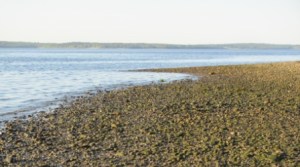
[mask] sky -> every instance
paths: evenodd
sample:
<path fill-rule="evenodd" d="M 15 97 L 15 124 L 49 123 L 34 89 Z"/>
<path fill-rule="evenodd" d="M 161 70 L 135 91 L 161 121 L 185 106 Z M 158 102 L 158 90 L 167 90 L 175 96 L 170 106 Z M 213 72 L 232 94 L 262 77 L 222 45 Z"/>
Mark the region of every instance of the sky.
<path fill-rule="evenodd" d="M 19 41 L 42 42 L 113 42 L 136 43 L 159 43 L 182 44 L 206 44 L 241 43 L 263 43 L 286 44 L 300 44 L 300 0 L 0 0 L 0 41 Z"/>

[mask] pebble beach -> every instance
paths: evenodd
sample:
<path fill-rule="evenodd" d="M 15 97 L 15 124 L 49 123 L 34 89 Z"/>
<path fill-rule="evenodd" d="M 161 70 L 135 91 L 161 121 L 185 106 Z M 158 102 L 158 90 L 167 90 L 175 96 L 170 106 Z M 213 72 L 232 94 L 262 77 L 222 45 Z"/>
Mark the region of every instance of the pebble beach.
<path fill-rule="evenodd" d="M 300 62 L 295 62 L 266 64 L 179 68 L 149 70 L 153 72 L 171 72 L 188 74 L 199 76 L 200 80 L 189 80 L 177 81 L 166 84 L 155 84 L 99 93 L 93 96 L 80 98 L 66 106 L 62 106 L 51 113 L 41 113 L 37 116 L 22 120 L 11 121 L 6 124 L 0 135 L 0 166 L 273 166 L 300 166 Z"/>

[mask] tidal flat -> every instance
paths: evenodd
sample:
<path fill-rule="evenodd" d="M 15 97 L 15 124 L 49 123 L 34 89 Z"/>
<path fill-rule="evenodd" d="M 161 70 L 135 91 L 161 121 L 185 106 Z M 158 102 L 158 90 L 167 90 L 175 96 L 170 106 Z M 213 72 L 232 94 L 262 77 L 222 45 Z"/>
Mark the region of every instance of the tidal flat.
<path fill-rule="evenodd" d="M 157 72 L 171 72 L 191 74 L 202 77 L 194 82 L 190 80 L 173 82 L 168 84 L 159 84 L 144 86 L 137 86 L 122 90 L 111 91 L 75 100 L 71 105 L 59 108 L 50 113 L 42 113 L 27 120 L 17 120 L 7 123 L 0 135 L 0 166 L 273 166 L 300 166 L 300 62 L 206 67 L 164 69 L 150 70 Z"/>

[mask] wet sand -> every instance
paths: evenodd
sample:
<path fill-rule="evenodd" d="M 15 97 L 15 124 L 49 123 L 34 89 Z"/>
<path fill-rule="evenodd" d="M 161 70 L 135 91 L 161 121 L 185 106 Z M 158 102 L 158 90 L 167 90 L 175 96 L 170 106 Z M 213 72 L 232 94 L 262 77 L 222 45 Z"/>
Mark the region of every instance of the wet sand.
<path fill-rule="evenodd" d="M 152 70 L 150 71 L 186 73 L 201 76 L 201 80 L 193 81 L 189 80 L 165 84 L 138 86 L 122 90 L 111 91 L 75 100 L 70 106 L 62 107 L 51 113 L 42 113 L 27 120 L 17 120 L 6 124 L 5 131 L 0 133 L 0 166 L 126 166 L 272 166 L 300 166 L 300 62 L 284 63 L 231 66 L 203 67 Z"/>

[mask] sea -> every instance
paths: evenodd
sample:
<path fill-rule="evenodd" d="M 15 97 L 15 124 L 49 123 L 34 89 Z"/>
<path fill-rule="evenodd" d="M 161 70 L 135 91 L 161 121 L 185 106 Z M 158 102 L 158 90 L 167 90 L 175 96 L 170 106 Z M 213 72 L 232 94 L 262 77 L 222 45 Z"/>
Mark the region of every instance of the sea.
<path fill-rule="evenodd" d="M 64 102 L 69 100 L 92 92 L 112 90 L 120 88 L 125 88 L 129 86 L 142 85 L 157 83 L 167 83 L 175 80 L 190 79 L 195 79 L 195 77 L 187 74 L 139 72 L 133 70 L 146 69 L 183 67 L 206 66 L 248 64 L 293 61 L 300 61 L 300 50 L 284 50 L 280 49 L 268 50 L 256 50 L 212 49 L 53 49 L 3 48 L 0 51 L 0 124 L 13 119 L 23 118 L 31 114 L 43 111 L 50 111 Z"/>

